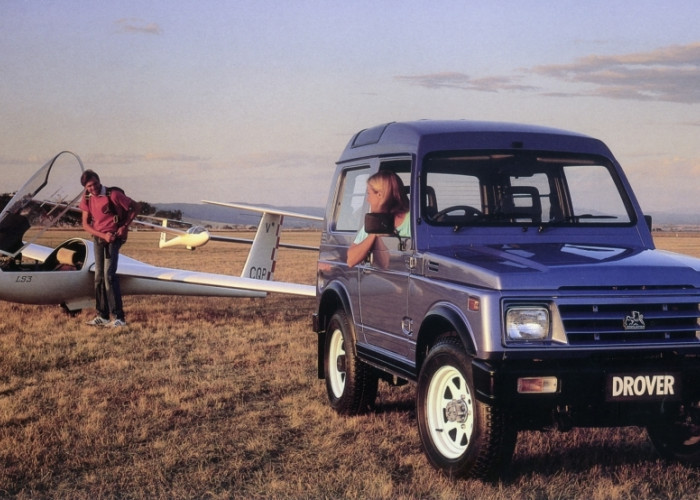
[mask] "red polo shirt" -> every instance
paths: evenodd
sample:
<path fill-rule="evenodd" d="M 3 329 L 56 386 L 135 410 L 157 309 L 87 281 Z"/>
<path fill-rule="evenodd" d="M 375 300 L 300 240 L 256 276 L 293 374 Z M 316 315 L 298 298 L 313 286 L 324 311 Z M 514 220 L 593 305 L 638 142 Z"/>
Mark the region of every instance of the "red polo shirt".
<path fill-rule="evenodd" d="M 118 225 L 115 219 L 115 214 L 110 211 L 109 199 L 106 193 L 106 187 L 102 186 L 101 194 L 94 196 L 83 196 L 80 203 L 80 209 L 90 213 L 92 220 L 91 226 L 99 232 L 108 233 L 116 232 Z M 121 207 L 125 213 L 128 211 L 132 200 L 116 188 L 110 191 L 110 197 L 115 208 Z"/>

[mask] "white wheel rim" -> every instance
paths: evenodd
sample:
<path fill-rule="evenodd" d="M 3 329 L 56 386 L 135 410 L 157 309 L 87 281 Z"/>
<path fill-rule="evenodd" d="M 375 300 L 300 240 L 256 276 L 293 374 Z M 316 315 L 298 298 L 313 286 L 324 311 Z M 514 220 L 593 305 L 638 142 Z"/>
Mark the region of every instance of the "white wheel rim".
<path fill-rule="evenodd" d="M 328 360 L 329 366 L 328 373 L 330 385 L 333 393 L 337 398 L 341 397 L 344 391 L 346 376 L 346 372 L 338 368 L 338 362 L 340 358 L 345 357 L 345 350 L 343 344 L 343 336 L 340 329 L 335 329 L 331 334 L 331 338 L 329 347 Z"/>
<path fill-rule="evenodd" d="M 443 366 L 435 373 L 429 384 L 426 401 L 426 409 L 428 432 L 436 448 L 445 458 L 456 459 L 463 455 L 470 443 L 474 428 L 474 402 L 465 378 L 457 369 L 451 366 Z"/>

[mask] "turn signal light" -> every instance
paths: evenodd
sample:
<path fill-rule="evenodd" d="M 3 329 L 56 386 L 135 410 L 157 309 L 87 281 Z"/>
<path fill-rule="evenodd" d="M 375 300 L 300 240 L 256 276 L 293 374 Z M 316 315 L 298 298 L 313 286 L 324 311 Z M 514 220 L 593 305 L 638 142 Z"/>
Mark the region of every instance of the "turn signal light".
<path fill-rule="evenodd" d="M 523 394 L 547 394 L 556 393 L 558 389 L 558 379 L 555 377 L 526 377 L 517 379 L 517 392 Z"/>

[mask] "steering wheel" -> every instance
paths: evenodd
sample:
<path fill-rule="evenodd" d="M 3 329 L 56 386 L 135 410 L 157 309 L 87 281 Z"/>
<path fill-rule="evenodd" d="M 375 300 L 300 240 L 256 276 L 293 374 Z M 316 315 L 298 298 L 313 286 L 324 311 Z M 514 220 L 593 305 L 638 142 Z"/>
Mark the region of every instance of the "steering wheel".
<path fill-rule="evenodd" d="M 460 211 L 464 211 L 464 218 L 479 217 L 483 216 L 483 213 L 479 210 L 473 207 L 465 205 L 457 205 L 455 206 L 451 206 L 439 211 L 433 216 L 433 220 L 438 221 L 446 215 L 453 212 Z"/>

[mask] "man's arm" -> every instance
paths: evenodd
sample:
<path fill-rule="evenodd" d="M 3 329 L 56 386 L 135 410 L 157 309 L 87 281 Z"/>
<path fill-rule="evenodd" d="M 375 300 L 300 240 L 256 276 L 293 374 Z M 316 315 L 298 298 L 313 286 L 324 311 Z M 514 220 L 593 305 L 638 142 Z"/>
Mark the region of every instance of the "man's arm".
<path fill-rule="evenodd" d="M 125 220 L 121 223 L 116 232 L 116 236 L 122 239 L 126 236 L 129 226 L 139 213 L 141 207 L 140 203 L 131 200 L 127 214 Z"/>
<path fill-rule="evenodd" d="M 82 211 L 82 226 L 85 231 L 94 236 L 102 239 L 108 242 L 108 243 L 114 240 L 114 235 L 110 233 L 103 233 L 99 231 L 95 230 L 89 222 L 90 219 L 89 212 L 85 211 Z"/>

